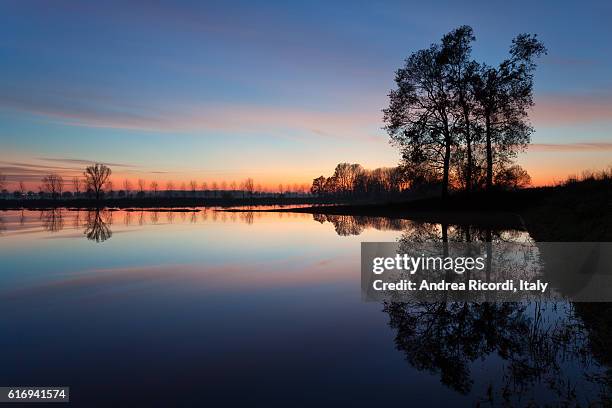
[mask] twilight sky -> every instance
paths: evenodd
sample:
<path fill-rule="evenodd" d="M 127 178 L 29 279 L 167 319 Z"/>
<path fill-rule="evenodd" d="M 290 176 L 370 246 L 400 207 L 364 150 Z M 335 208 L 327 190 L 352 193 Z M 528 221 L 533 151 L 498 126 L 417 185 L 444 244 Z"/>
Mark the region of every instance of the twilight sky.
<path fill-rule="evenodd" d="M 88 161 L 99 161 L 111 164 L 117 182 L 126 177 L 161 181 L 239 181 L 249 176 L 266 186 L 309 182 L 319 174 L 329 175 L 339 161 L 357 162 L 369 168 L 396 165 L 400 156 L 389 144 L 381 119 L 395 71 L 407 55 L 438 40 L 446 32 L 462 24 L 471 24 L 475 32 L 474 57 L 495 65 L 506 56 L 511 39 L 520 32 L 537 33 L 550 52 L 542 59 L 536 75 L 533 146 L 519 159 L 537 184 L 546 184 L 584 170 L 612 165 L 612 54 L 610 50 L 612 3 L 583 1 L 568 5 L 557 2 L 503 1 L 455 2 L 318 2 L 252 2 L 102 1 L 88 2 L 7 0 L 0 2 L 0 170 L 12 182 L 24 179 L 34 189 L 43 174 L 53 171 L 75 176 Z"/>

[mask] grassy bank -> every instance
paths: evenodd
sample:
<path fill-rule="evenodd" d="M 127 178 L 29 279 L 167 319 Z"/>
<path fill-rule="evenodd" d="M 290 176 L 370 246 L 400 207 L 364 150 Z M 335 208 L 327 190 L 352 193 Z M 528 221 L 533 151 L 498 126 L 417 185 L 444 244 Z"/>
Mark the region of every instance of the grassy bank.
<path fill-rule="evenodd" d="M 469 194 L 454 194 L 444 201 L 439 198 L 430 198 L 401 203 L 365 204 L 349 204 L 319 207 L 309 207 L 290 209 L 266 210 L 278 211 L 360 216 L 374 216 L 420 220 L 428 222 L 527 230 L 536 241 L 612 241 L 612 178 L 591 178 L 586 180 L 569 182 L 556 187 L 533 188 L 513 191 L 480 192 Z"/>

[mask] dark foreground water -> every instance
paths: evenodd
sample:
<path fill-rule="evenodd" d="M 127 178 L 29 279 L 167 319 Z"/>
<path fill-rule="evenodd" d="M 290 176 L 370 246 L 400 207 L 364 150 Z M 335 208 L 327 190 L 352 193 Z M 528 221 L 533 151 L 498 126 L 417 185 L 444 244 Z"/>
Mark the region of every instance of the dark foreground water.
<path fill-rule="evenodd" d="M 612 312 L 606 304 L 534 303 L 508 304 L 395 304 L 363 303 L 360 298 L 359 259 L 360 241 L 391 241 L 416 238 L 439 239 L 442 226 L 376 218 L 269 213 L 220 213 L 210 210 L 195 212 L 0 211 L 0 386 L 70 386 L 73 406 L 301 406 L 392 406 L 596 405 L 609 403 L 611 354 L 608 348 L 612 324 Z M 530 240 L 526 232 L 485 230 L 448 226 L 450 239 Z"/>

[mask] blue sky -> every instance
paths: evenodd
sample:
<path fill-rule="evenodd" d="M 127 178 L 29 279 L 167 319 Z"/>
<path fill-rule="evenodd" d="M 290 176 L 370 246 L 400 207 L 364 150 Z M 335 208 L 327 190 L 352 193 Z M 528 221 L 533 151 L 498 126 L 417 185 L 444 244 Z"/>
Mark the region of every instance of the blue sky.
<path fill-rule="evenodd" d="M 305 182 L 320 174 L 329 174 L 338 161 L 360 162 L 367 167 L 396 165 L 398 156 L 381 127 L 381 113 L 396 70 L 407 55 L 438 40 L 446 32 L 465 23 L 475 30 L 474 57 L 494 65 L 505 57 L 512 37 L 521 32 L 536 33 L 549 49 L 536 74 L 533 147 L 520 161 L 537 181 L 612 164 L 612 55 L 609 51 L 612 29 L 609 23 L 612 7 L 608 2 L 470 2 L 277 2 L 3 1 L 0 5 L 0 168 L 12 180 L 34 180 L 54 164 L 67 173 L 77 171 L 81 161 L 101 161 L 118 164 L 114 168 L 116 176 L 185 180 L 238 180 L 250 176 L 264 184 Z"/>

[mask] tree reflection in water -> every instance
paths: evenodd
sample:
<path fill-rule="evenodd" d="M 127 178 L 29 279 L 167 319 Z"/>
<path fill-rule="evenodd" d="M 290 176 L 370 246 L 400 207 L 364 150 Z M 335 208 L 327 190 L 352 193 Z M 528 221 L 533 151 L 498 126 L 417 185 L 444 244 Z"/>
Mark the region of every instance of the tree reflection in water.
<path fill-rule="evenodd" d="M 415 223 L 409 220 L 378 217 L 341 215 L 327 214 L 318 214 L 314 213 L 312 218 L 318 222 L 323 223 L 328 222 L 332 223 L 337 234 L 341 236 L 360 235 L 366 228 L 374 228 L 378 230 L 403 230 L 413 226 Z"/>
<path fill-rule="evenodd" d="M 389 326 L 396 331 L 395 342 L 396 348 L 403 353 L 408 363 L 417 369 L 438 375 L 444 385 L 463 395 L 472 395 L 474 405 L 533 406 L 549 404 L 555 406 L 612 406 L 612 352 L 609 345 L 612 334 L 612 303 L 530 302 L 498 303 L 451 302 L 383 302 L 383 311 L 389 315 Z M 489 229 L 376 217 L 314 214 L 314 220 L 321 223 L 331 222 L 337 234 L 343 236 L 358 235 L 368 228 L 403 231 L 397 243 L 404 250 L 415 243 L 436 242 L 480 242 L 496 244 L 510 242 L 533 242 L 526 231 Z M 474 390 L 476 363 L 490 359 L 498 370 L 488 378 L 478 378 L 486 387 Z M 491 245 L 486 245 L 488 260 L 492 260 Z M 487 261 L 487 272 L 492 268 Z"/>
<path fill-rule="evenodd" d="M 612 305 L 605 303 L 592 304 L 563 302 L 525 302 L 507 303 L 441 302 L 383 303 L 383 311 L 389 315 L 389 326 L 396 331 L 395 344 L 412 366 L 418 369 L 439 375 L 442 383 L 461 394 L 476 394 L 474 402 L 496 405 L 517 405 L 542 404 L 542 398 L 556 405 L 576 405 L 607 406 L 611 405 L 612 377 L 612 354 L 608 346 L 612 328 Z M 468 241 L 501 242 L 515 241 L 523 238 L 520 232 L 497 231 L 429 224 L 413 224 L 399 239 L 400 248 L 416 242 L 463 242 Z M 488 387 L 481 396 L 480 391 L 473 391 L 474 377 L 472 373 L 475 363 L 487 359 L 498 359 L 499 374 L 487 380 Z M 543 397 L 544 389 L 550 397 Z"/>
<path fill-rule="evenodd" d="M 112 232 L 109 226 L 112 222 L 112 211 L 96 209 L 96 210 L 87 211 L 86 226 L 84 233 L 88 239 L 98 243 L 103 242 L 112 237 Z"/>
<path fill-rule="evenodd" d="M 40 216 L 41 224 L 44 230 L 50 232 L 57 232 L 61 231 L 64 227 L 64 218 L 63 209 L 56 209 L 44 210 L 40 212 Z"/>

